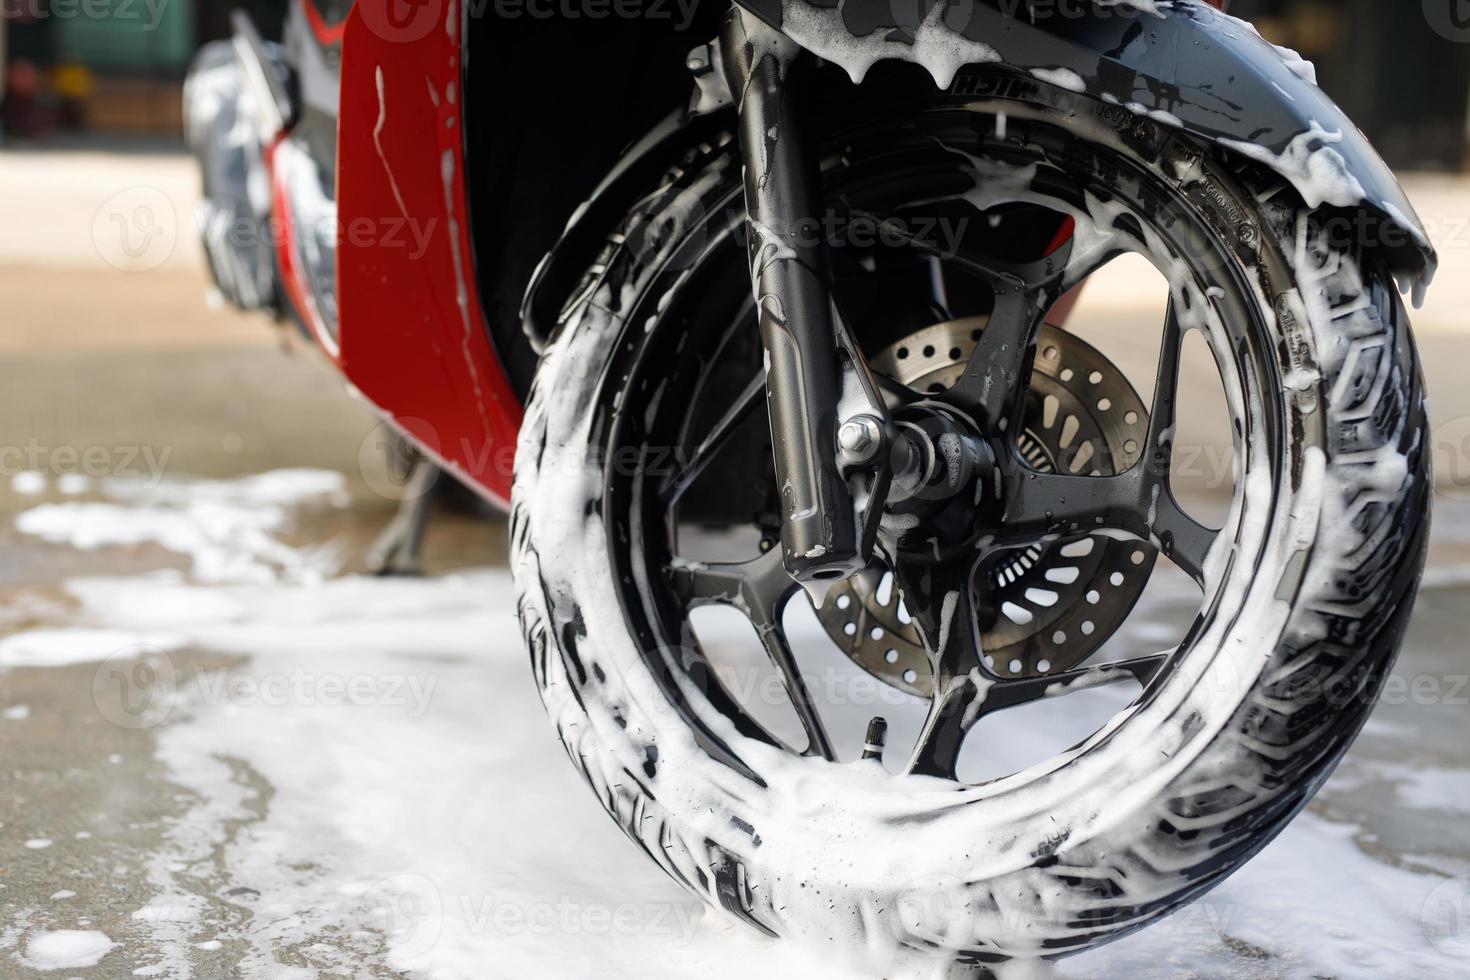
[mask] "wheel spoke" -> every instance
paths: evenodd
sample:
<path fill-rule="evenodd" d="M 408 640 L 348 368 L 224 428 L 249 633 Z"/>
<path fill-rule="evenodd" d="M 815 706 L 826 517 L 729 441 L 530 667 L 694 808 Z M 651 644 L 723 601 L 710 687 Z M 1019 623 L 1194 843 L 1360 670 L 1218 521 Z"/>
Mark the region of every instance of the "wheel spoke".
<path fill-rule="evenodd" d="M 1050 289 L 1045 286 L 1030 286 L 1018 280 L 996 285 L 995 306 L 961 377 L 946 395 L 946 399 L 964 406 L 978 408 L 981 415 L 996 431 L 1009 431 L 1018 419 L 1024 402 L 1026 375 L 1032 362 L 1037 334 L 1049 304 Z"/>
<path fill-rule="evenodd" d="M 1110 531 L 1118 532 L 1156 546 L 1202 587 L 1205 561 L 1219 534 L 1188 515 L 1175 500 L 1166 478 L 1159 479 L 1141 467 L 1117 476 L 1093 477 L 1037 472 L 1015 463 L 1007 471 L 1007 507 L 1004 521 L 991 538 L 991 547 L 1010 548 L 1058 537 Z"/>
<path fill-rule="evenodd" d="M 1066 290 L 1063 284 L 1071 251 L 1070 243 L 1052 254 L 1030 263 L 1013 263 L 987 256 L 941 253 L 937 244 L 899 230 L 908 246 L 984 281 L 994 293 L 995 303 L 987 325 L 961 377 L 945 398 L 970 407 L 979 407 L 991 424 L 1003 429 L 1018 417 L 1024 398 L 1024 382 L 1038 330 L 1052 302 Z"/>
<path fill-rule="evenodd" d="M 755 628 L 766 654 L 780 675 L 791 702 L 808 736 L 807 754 L 835 759 L 831 740 L 818 714 L 815 698 L 803 677 L 782 625 L 782 618 L 787 604 L 799 587 L 786 572 L 779 546 L 756 558 L 744 562 L 712 563 L 676 560 L 671 567 L 672 586 L 689 609 L 712 605 L 729 605 L 741 611 Z"/>
<path fill-rule="evenodd" d="M 1177 315 L 1175 302 L 1170 300 L 1163 331 L 1149 427 L 1146 460 L 1152 518 L 1150 529 L 1162 552 L 1203 587 L 1203 566 L 1219 532 L 1206 527 L 1184 511 L 1173 494 L 1171 472 L 1177 428 L 1181 359 L 1184 331 Z"/>
<path fill-rule="evenodd" d="M 996 545 L 1007 546 L 1031 543 L 1044 538 L 1113 529 L 1140 537 L 1145 537 L 1147 517 L 1141 498 L 1141 478 L 1135 473 L 1101 477 L 1082 476 L 1060 473 L 1040 473 L 1013 459 L 1005 468 L 1007 498 L 1004 521 L 993 540 Z"/>
<path fill-rule="evenodd" d="M 937 688 L 914 751 L 907 765 L 907 772 L 956 780 L 958 759 L 966 736 L 982 715 L 994 682 L 982 677 L 978 669 L 969 674 L 949 679 L 944 688 Z"/>
<path fill-rule="evenodd" d="M 681 498 L 760 403 L 766 391 L 765 373 L 761 372 L 755 376 L 701 441 L 678 476 L 668 484 L 663 494 L 665 503 L 670 504 Z"/>
<path fill-rule="evenodd" d="M 964 737 L 983 719 L 1001 711 L 1085 690 L 1110 686 L 1132 680 L 1146 689 L 1173 656 L 1173 652 L 1082 668 L 1054 675 L 1002 681 L 979 678 L 977 673 L 958 679 L 933 701 L 910 768 L 913 773 L 957 778 L 956 765 Z"/>
<path fill-rule="evenodd" d="M 874 383 L 890 409 L 912 404 L 921 400 L 923 396 L 918 392 L 896 380 L 885 375 L 874 373 Z"/>
<path fill-rule="evenodd" d="M 755 623 L 768 657 L 781 675 L 787 694 L 807 734 L 809 742 L 805 754 L 835 761 L 836 756 L 830 738 L 820 717 L 815 698 L 801 673 L 779 618 L 775 621 Z"/>
<path fill-rule="evenodd" d="M 730 605 L 745 611 L 752 620 L 773 618 L 777 609 L 782 608 L 798 587 L 785 570 L 778 546 L 753 559 L 741 562 L 705 562 L 675 559 L 670 567 L 671 584 L 688 609 L 717 604 Z"/>
<path fill-rule="evenodd" d="M 947 566 L 914 568 L 899 561 L 894 576 L 930 661 L 934 694 L 928 715 L 908 765 L 909 772 L 952 779 L 964 738 L 974 723 L 994 682 L 984 671 L 972 585 L 973 562 L 963 561 Z"/>
<path fill-rule="evenodd" d="M 1071 255 L 1073 242 L 1069 241 L 1052 253 L 1030 263 L 1013 263 L 990 256 L 951 252 L 939 243 L 909 233 L 900 225 L 885 226 L 885 232 L 899 236 L 904 243 L 918 252 L 943 261 L 958 271 L 966 272 L 994 285 L 1005 282 L 1018 282 L 1024 285 L 1037 286 L 1055 277 L 1057 283 L 1063 283 L 1063 275 Z M 1064 288 L 1071 288 L 1121 252 L 1098 255 L 1098 260 L 1088 268 L 1066 271 Z M 877 221 L 878 216 L 855 211 Z"/>
<path fill-rule="evenodd" d="M 930 282 L 931 301 L 946 321 L 954 318 L 951 308 L 945 276 L 944 264 L 942 258 L 930 254 L 927 263 Z"/>
<path fill-rule="evenodd" d="M 1183 510 L 1172 492 L 1170 476 L 1177 417 L 1182 330 L 1171 304 L 1164 328 L 1145 461 L 1122 475 L 1090 476 L 1038 472 L 1014 456 L 1000 460 L 1006 487 L 1006 510 L 1004 520 L 990 542 L 996 547 L 1009 548 L 1059 536 L 1114 531 L 1154 545 L 1203 587 L 1205 561 L 1220 532 L 1206 527 Z"/>
<path fill-rule="evenodd" d="M 1184 511 L 1166 484 L 1160 488 L 1151 529 L 1153 539 L 1157 541 L 1160 550 L 1202 587 L 1204 586 L 1204 567 L 1209 554 L 1219 536 L 1219 531 L 1206 527 Z"/>
<path fill-rule="evenodd" d="M 1183 336 L 1172 299 L 1167 310 L 1161 343 L 1148 435 L 1146 458 L 1154 479 L 1168 480 L 1172 461 L 1177 419 L 1177 404 Z"/>

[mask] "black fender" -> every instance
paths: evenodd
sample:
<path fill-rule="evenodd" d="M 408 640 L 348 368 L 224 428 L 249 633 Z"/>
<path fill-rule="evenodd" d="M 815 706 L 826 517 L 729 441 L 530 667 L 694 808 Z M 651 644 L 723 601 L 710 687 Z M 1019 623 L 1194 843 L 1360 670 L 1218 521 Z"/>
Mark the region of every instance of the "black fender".
<path fill-rule="evenodd" d="M 554 331 L 563 307 L 608 241 L 607 237 L 651 186 L 692 147 L 729 129 L 733 119 L 682 108 L 670 113 L 632 146 L 623 151 L 617 162 L 588 198 L 573 214 L 554 248 L 543 257 L 530 278 L 521 306 L 521 323 L 527 338 L 538 353 Z"/>
<path fill-rule="evenodd" d="M 884 59 L 916 62 L 929 70 L 942 90 L 955 85 L 958 68 L 972 63 L 1012 69 L 1153 118 L 1262 162 L 1290 181 L 1308 204 L 1365 212 L 1373 221 L 1360 227 L 1362 243 L 1378 252 L 1398 278 L 1423 290 L 1433 276 L 1438 260 L 1422 224 L 1393 174 L 1368 140 L 1314 82 L 1309 64 L 1264 40 L 1250 25 L 1196 0 L 827 0 L 824 7 L 802 0 L 736 0 L 740 5 L 859 81 L 871 65 Z"/>

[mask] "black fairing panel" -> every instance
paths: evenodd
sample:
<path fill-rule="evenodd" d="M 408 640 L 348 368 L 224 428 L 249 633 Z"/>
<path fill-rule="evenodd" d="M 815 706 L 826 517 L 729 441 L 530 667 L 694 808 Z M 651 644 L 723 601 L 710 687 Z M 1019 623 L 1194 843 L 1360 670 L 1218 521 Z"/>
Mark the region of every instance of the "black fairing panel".
<path fill-rule="evenodd" d="M 716 5 L 703 5 L 686 21 L 673 2 L 651 7 L 670 15 L 649 20 L 591 19 L 566 16 L 501 18 L 493 5 L 465 3 L 464 79 L 466 177 L 476 269 L 492 338 L 516 390 L 525 397 L 539 357 L 522 331 L 521 304 L 536 264 L 555 246 L 565 252 L 562 268 L 579 278 L 616 222 L 610 219 L 587 229 L 591 252 L 558 245 L 570 218 L 612 170 L 620 166 L 627 150 L 677 108 L 687 106 L 694 84 L 685 62 L 688 52 L 718 32 L 720 12 Z"/>
<path fill-rule="evenodd" d="M 744 7 L 814 51 L 841 63 L 840 47 L 849 41 L 854 58 L 866 57 L 881 37 L 883 57 L 917 62 L 916 31 L 947 30 L 989 47 L 1003 64 L 1022 70 L 1065 68 L 1080 76 L 1088 94 L 1177 117 L 1188 131 L 1208 139 L 1256 144 L 1279 157 L 1316 127 L 1342 138 L 1330 144 L 1363 189 L 1361 202 L 1330 201 L 1343 208 L 1363 203 L 1385 223 L 1385 232 L 1374 239 L 1393 270 L 1410 275 L 1431 276 L 1437 260 L 1421 224 L 1397 180 L 1371 144 L 1321 89 L 1297 74 L 1276 49 L 1244 23 L 1195 0 L 1162 0 L 1108 3 L 1091 0 L 847 0 L 839 6 L 788 0 L 803 16 L 786 16 L 782 0 L 738 0 Z M 1302 177 L 1285 164 L 1276 166 L 1289 179 Z M 1316 149 L 1309 139 L 1299 150 Z"/>

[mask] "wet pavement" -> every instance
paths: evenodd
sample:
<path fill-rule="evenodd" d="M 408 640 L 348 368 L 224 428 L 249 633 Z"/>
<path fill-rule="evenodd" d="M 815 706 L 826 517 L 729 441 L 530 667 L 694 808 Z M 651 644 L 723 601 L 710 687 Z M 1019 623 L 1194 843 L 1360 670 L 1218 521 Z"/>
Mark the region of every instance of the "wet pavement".
<path fill-rule="evenodd" d="M 1 539 L 9 571 L 0 606 L 0 975 L 39 978 L 51 937 L 105 937 L 106 952 L 90 967 L 85 946 L 62 946 L 69 976 L 260 977 L 578 976 L 599 959 L 604 976 L 677 977 L 719 961 L 728 975 L 860 976 L 715 924 L 625 843 L 575 777 L 542 718 L 515 627 L 509 575 L 492 565 L 504 549 L 503 526 L 443 511 L 432 524 L 429 578 L 388 581 L 354 574 L 353 566 L 387 509 L 349 494 L 341 474 L 298 470 L 242 480 L 194 480 L 144 492 L 124 485 L 28 497 Z M 1470 672 L 1463 641 L 1465 547 L 1442 541 L 1394 678 L 1359 743 L 1310 808 L 1282 838 L 1202 904 L 1143 934 L 1061 966 L 1061 976 L 1390 976 L 1405 962 L 1416 976 L 1453 976 L 1470 962 L 1470 923 L 1460 904 L 1470 893 Z M 1171 592 L 1143 602 L 1135 618 L 1154 631 L 1191 611 Z M 545 928 L 505 926 L 506 909 L 547 916 Z M 624 909 L 628 933 L 595 926 L 594 912 Z"/>

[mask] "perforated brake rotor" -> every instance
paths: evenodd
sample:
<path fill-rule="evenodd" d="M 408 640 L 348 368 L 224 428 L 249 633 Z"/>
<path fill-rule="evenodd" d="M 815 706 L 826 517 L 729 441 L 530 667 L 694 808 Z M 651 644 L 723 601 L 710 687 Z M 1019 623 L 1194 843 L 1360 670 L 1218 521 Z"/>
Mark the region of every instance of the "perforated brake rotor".
<path fill-rule="evenodd" d="M 1133 607 L 1149 578 L 1157 554 L 1151 547 L 1100 536 L 1081 536 L 1007 552 L 980 568 L 975 580 L 986 666 L 1000 677 L 1041 676 L 1079 666 L 1116 631 Z M 1040 332 L 1034 370 L 1026 398 L 1025 424 L 1015 443 L 1022 459 L 1036 471 L 1105 476 L 1126 471 L 1139 461 L 1148 429 L 1148 413 L 1129 381 L 1106 357 L 1076 336 L 1048 324 Z M 873 569 L 832 587 L 818 615 L 830 636 L 855 663 L 891 685 L 925 698 L 933 695 L 929 662 L 888 573 Z M 940 392 L 957 382 L 987 321 L 981 317 L 938 324 L 917 332 L 886 349 L 871 361 L 872 369 L 920 391 Z"/>

